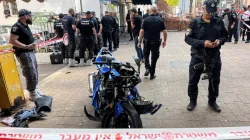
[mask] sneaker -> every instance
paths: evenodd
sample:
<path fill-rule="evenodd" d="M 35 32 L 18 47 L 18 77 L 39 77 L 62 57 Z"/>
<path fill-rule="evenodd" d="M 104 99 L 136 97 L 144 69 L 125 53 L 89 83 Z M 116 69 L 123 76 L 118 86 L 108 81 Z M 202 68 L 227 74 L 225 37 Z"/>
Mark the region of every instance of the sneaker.
<path fill-rule="evenodd" d="M 88 62 L 86 62 L 88 66 L 92 66 L 93 64 L 92 60 L 90 59 L 88 60 L 86 61 Z"/>
<path fill-rule="evenodd" d="M 238 41 L 235 41 L 234 44 L 238 44 Z"/>
<path fill-rule="evenodd" d="M 39 95 L 36 91 L 37 90 L 29 92 L 29 96 L 30 100 L 35 102 L 37 99 L 38 98 L 43 97 Z"/>
<path fill-rule="evenodd" d="M 69 60 L 65 58 L 63 61 L 63 64 L 67 65 L 69 62 Z"/>
<path fill-rule="evenodd" d="M 73 59 L 69 59 L 69 63 L 68 66 L 71 67 L 77 67 L 78 66 L 75 60 Z"/>
<path fill-rule="evenodd" d="M 37 94 L 40 94 L 38 95 L 43 96 L 43 93 L 38 89 L 40 88 L 36 88 L 35 90 Z"/>
<path fill-rule="evenodd" d="M 88 64 L 84 62 L 86 61 L 82 58 L 81 60 L 80 58 L 80 62 L 79 65 L 82 66 L 86 66 Z"/>

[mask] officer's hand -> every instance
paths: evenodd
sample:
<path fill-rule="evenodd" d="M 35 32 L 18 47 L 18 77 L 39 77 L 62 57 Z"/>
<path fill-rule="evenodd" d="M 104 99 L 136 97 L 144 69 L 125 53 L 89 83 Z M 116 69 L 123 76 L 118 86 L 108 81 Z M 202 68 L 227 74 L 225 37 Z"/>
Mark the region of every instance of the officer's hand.
<path fill-rule="evenodd" d="M 28 48 L 26 49 L 33 50 L 36 48 L 36 44 L 32 44 L 28 45 Z"/>
<path fill-rule="evenodd" d="M 137 47 L 140 48 L 141 48 L 141 43 L 139 41 Z"/>
<path fill-rule="evenodd" d="M 101 33 L 98 33 L 98 36 L 101 36 Z"/>
<path fill-rule="evenodd" d="M 234 25 L 232 25 L 231 28 L 232 30 L 234 27 Z"/>
<path fill-rule="evenodd" d="M 206 48 L 214 48 L 214 46 L 211 41 L 207 40 L 206 40 L 204 45 L 205 45 Z"/>
<path fill-rule="evenodd" d="M 165 48 L 166 44 L 166 42 L 162 42 L 162 48 Z"/>
<path fill-rule="evenodd" d="M 215 40 L 214 45 L 214 47 L 218 47 L 220 44 L 220 40 L 216 39 L 218 40 Z"/>

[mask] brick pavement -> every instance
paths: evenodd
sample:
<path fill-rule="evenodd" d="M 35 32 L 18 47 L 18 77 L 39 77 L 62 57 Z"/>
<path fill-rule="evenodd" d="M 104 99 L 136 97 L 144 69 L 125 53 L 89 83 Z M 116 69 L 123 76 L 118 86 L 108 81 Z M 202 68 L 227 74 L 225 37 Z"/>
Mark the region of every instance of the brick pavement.
<path fill-rule="evenodd" d="M 145 128 L 167 128 L 218 127 L 241 126 L 250 126 L 250 93 L 248 92 L 250 88 L 250 65 L 249 61 L 250 57 L 250 44 L 246 44 L 241 42 L 237 45 L 229 43 L 223 46 L 221 51 L 222 57 L 222 69 L 220 89 L 220 95 L 218 99 L 218 103 L 222 109 L 222 113 L 217 113 L 211 110 L 207 105 L 207 91 L 208 81 L 200 81 L 199 86 L 199 93 L 198 104 L 196 108 L 193 112 L 189 112 L 185 109 L 190 100 L 187 95 L 188 75 L 188 67 L 190 59 L 190 47 L 184 41 L 184 33 L 170 32 L 168 36 L 167 47 L 161 50 L 161 55 L 157 65 L 157 78 L 151 82 L 148 78 L 142 78 L 142 82 L 139 86 L 140 94 L 147 98 L 163 104 L 162 109 L 153 116 L 149 115 L 141 115 L 143 123 Z M 88 81 L 87 76 L 89 72 L 96 71 L 95 66 L 91 67 L 63 68 L 40 82 L 40 89 L 47 94 L 53 96 L 53 110 L 44 121 L 38 121 L 30 123 L 30 127 L 55 128 L 92 128 L 101 127 L 99 122 L 89 121 L 85 115 L 82 107 L 86 104 L 89 111 L 93 108 L 89 105 L 91 101 L 88 97 Z M 124 61 L 129 61 L 135 66 L 131 56 L 136 55 L 132 41 L 129 45 L 122 45 L 118 51 L 114 53 L 115 57 L 119 60 Z M 146 70 L 142 67 L 142 74 Z M 28 106 L 33 106 L 33 103 Z"/>

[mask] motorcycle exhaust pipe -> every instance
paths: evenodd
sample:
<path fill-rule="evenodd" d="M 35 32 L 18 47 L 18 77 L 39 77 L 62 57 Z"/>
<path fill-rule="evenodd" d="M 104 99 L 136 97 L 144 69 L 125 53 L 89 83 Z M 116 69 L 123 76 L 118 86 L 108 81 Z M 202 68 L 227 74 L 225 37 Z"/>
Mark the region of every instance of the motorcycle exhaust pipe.
<path fill-rule="evenodd" d="M 94 90 L 95 80 L 96 75 L 95 72 L 91 72 L 91 74 L 90 72 L 88 76 L 89 88 L 89 92 L 92 94 Z"/>

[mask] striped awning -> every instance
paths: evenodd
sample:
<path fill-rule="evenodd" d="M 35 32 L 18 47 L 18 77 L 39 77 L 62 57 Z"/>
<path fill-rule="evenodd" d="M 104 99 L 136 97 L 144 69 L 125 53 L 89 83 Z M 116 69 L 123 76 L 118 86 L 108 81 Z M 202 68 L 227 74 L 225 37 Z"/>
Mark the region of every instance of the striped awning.
<path fill-rule="evenodd" d="M 132 3 L 135 5 L 152 5 L 152 0 L 132 0 Z"/>

